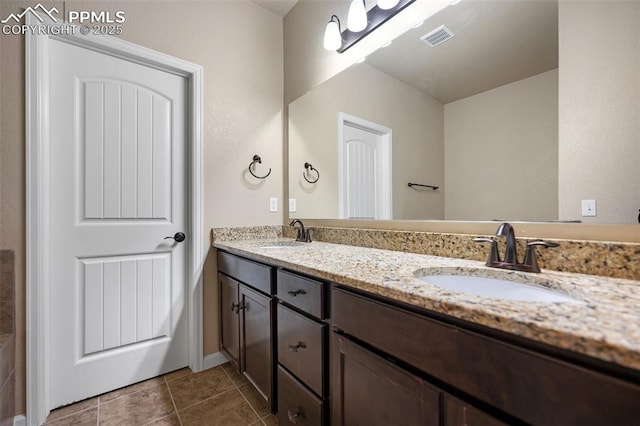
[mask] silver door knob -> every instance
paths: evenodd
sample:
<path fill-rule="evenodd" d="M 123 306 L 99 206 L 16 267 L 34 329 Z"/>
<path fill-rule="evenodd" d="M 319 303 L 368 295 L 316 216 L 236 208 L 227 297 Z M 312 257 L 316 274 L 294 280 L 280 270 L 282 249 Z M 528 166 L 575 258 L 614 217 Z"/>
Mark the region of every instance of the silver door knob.
<path fill-rule="evenodd" d="M 168 239 L 174 239 L 175 241 L 175 242 L 179 243 L 183 242 L 186 238 L 186 236 L 185 234 L 181 232 L 177 232 L 174 236 L 169 236 L 164 238 L 165 240 Z"/>

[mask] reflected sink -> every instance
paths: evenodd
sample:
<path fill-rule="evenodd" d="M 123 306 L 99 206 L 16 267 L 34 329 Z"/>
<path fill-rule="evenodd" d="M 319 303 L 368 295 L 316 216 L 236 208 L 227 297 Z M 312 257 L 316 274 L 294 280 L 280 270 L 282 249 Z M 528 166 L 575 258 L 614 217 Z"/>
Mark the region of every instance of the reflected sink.
<path fill-rule="evenodd" d="M 302 246 L 309 243 L 307 243 L 291 240 L 284 240 L 282 241 L 276 241 L 263 244 L 265 245 L 260 245 L 259 248 L 270 249 L 288 248 L 293 247 Z"/>
<path fill-rule="evenodd" d="M 514 301 L 558 303 L 577 303 L 579 300 L 554 290 L 544 289 L 536 286 L 498 279 L 481 277 L 456 275 L 430 275 L 418 277 L 418 279 L 435 286 L 456 292 L 471 294 L 484 297 Z"/>

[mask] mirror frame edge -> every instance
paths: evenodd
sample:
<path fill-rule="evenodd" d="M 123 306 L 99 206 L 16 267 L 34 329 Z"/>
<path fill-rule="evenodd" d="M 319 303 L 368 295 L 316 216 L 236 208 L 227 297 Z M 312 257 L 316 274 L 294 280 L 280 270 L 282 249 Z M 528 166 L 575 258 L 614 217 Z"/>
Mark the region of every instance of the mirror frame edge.
<path fill-rule="evenodd" d="M 569 240 L 577 240 L 618 243 L 640 243 L 640 226 L 632 224 L 616 225 L 610 224 L 557 223 L 525 222 L 512 221 L 518 238 L 539 238 Z M 307 227 L 321 227 L 354 228 L 362 229 L 445 233 L 450 234 L 486 235 L 493 235 L 500 222 L 486 221 L 444 221 L 374 220 L 318 219 L 300 218 Z M 289 223 L 290 217 L 286 214 L 285 226 Z"/>

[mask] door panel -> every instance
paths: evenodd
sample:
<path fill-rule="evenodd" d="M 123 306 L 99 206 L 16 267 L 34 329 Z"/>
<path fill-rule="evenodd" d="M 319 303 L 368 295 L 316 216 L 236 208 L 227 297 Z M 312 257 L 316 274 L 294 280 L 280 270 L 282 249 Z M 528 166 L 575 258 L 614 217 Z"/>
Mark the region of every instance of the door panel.
<path fill-rule="evenodd" d="M 240 297 L 242 309 L 242 316 L 241 327 L 243 331 L 243 372 L 255 385 L 267 400 L 271 400 L 272 367 L 271 316 L 271 299 L 241 284 L 240 289 Z"/>
<path fill-rule="evenodd" d="M 84 149 L 84 177 L 78 176 L 80 185 L 84 184 L 84 219 L 130 219 L 149 218 L 170 220 L 171 182 L 171 103 L 167 98 L 142 86 L 121 81 L 93 79 L 89 81 L 82 81 L 76 88 L 79 104 L 80 115 L 78 125 L 84 135 L 80 142 L 80 149 Z"/>
<path fill-rule="evenodd" d="M 332 340 L 332 414 L 333 424 L 337 426 L 364 425 L 379 426 L 438 426 L 440 422 L 440 391 L 423 380 L 365 349 L 343 336 L 333 333 Z"/>
<path fill-rule="evenodd" d="M 50 60 L 50 215 L 51 289 L 50 322 L 51 406 L 55 407 L 121 387 L 188 365 L 188 325 L 185 309 L 185 288 L 187 284 L 187 244 L 178 244 L 163 238 L 189 229 L 186 190 L 186 158 L 187 82 L 185 78 L 57 40 L 51 40 Z"/>
<path fill-rule="evenodd" d="M 225 350 L 227 355 L 231 357 L 230 361 L 239 369 L 240 361 L 240 337 L 238 301 L 238 283 L 234 280 L 224 275 L 219 273 L 219 279 L 221 303 L 220 307 L 221 313 L 220 317 L 221 321 L 221 349 Z"/>

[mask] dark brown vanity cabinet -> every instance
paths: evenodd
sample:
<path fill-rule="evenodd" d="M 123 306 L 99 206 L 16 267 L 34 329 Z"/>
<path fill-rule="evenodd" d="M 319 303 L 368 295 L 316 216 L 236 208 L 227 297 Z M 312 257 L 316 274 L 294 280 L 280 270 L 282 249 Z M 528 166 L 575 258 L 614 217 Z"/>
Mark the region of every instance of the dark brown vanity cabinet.
<path fill-rule="evenodd" d="M 332 343 L 333 356 L 332 361 L 332 405 L 332 425 L 405 426 L 438 426 L 440 422 L 440 391 L 421 378 L 409 373 L 381 357 L 365 349 L 343 336 L 333 332 Z"/>
<path fill-rule="evenodd" d="M 332 416 L 334 426 L 361 424 L 357 419 L 371 415 L 371 411 L 384 410 L 375 416 L 397 416 L 394 406 L 386 407 L 385 399 L 397 399 L 403 413 L 411 412 L 411 420 L 403 424 L 427 424 L 426 412 L 432 413 L 446 426 L 514 424 L 555 425 L 638 425 L 640 420 L 640 388 L 637 375 L 629 381 L 566 361 L 571 354 L 565 353 L 563 359 L 522 346 L 522 342 L 494 337 L 418 312 L 348 290 L 334 287 L 332 291 L 332 318 L 334 329 L 332 353 Z M 429 392 L 418 388 L 424 376 L 444 390 Z M 433 406 L 433 401 L 439 401 L 440 412 Z M 477 401 L 474 407 L 464 400 Z M 366 396 L 352 396 L 359 391 Z"/>
<path fill-rule="evenodd" d="M 278 424 L 289 425 L 325 425 L 329 423 L 327 401 L 328 393 L 328 341 L 329 325 L 323 321 L 329 315 L 326 303 L 326 283 L 282 270 L 278 270 L 276 279 L 277 295 L 279 302 L 277 307 L 278 399 Z"/>
<path fill-rule="evenodd" d="M 272 268 L 220 251 L 218 257 L 220 304 L 220 349 L 237 369 L 242 374 L 252 383 L 270 404 L 273 400 L 273 340 L 272 331 L 273 325 L 274 301 L 270 296 L 272 285 Z"/>

